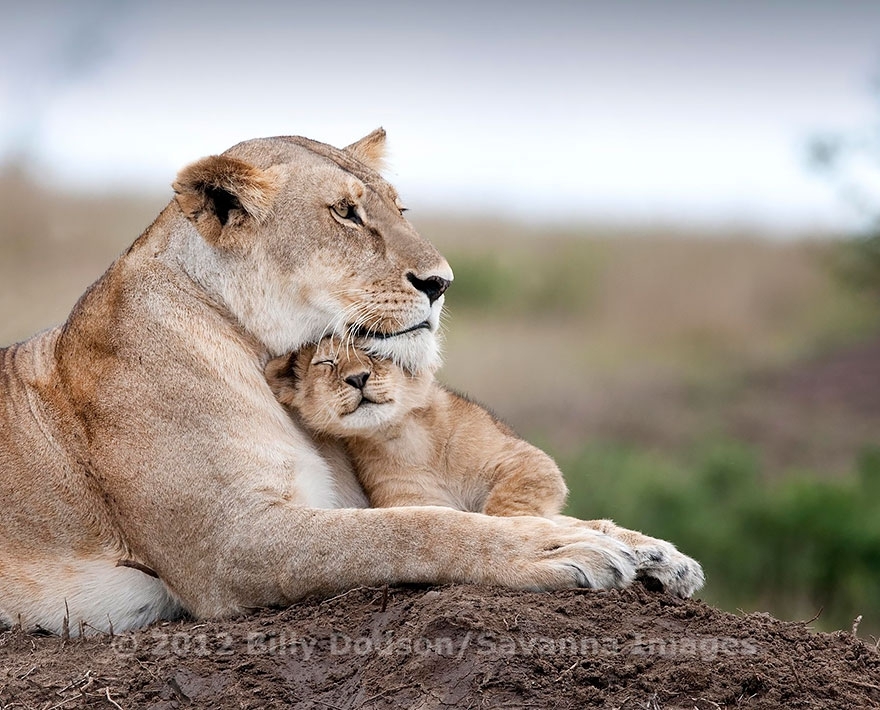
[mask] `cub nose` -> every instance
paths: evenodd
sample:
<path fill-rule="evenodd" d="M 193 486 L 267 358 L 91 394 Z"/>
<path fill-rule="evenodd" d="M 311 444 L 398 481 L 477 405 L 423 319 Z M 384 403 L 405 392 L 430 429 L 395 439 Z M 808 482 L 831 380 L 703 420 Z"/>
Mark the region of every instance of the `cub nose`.
<path fill-rule="evenodd" d="M 365 371 L 345 377 L 345 382 L 352 387 L 362 391 L 371 373 Z"/>
<path fill-rule="evenodd" d="M 410 273 L 406 275 L 409 281 L 417 290 L 426 294 L 429 300 L 432 305 L 447 289 L 451 282 L 449 280 L 439 276 L 430 276 L 425 279 L 420 279 L 414 273 Z"/>

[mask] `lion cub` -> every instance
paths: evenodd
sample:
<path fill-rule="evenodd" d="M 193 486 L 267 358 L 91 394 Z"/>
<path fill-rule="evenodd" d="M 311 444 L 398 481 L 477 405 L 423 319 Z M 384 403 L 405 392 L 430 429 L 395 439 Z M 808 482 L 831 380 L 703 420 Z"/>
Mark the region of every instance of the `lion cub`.
<path fill-rule="evenodd" d="M 549 455 L 521 439 L 483 408 L 441 386 L 429 371 L 415 376 L 387 360 L 374 358 L 357 347 L 346 347 L 333 336 L 269 364 L 266 376 L 280 402 L 292 409 L 306 427 L 320 437 L 334 437 L 342 440 L 372 507 L 393 507 L 411 505 L 437 505 L 496 516 L 528 515 L 550 517 L 560 513 L 567 493 L 561 472 Z"/>

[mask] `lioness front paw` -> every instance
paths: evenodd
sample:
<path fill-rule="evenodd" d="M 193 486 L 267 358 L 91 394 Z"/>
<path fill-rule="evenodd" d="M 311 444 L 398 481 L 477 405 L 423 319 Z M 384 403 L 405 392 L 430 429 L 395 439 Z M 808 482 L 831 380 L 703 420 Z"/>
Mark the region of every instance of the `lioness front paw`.
<path fill-rule="evenodd" d="M 566 565 L 576 573 L 577 587 L 597 589 L 621 589 L 632 583 L 637 575 L 637 558 L 633 551 L 623 543 L 599 532 L 591 541 L 571 544 L 553 551 L 554 557 L 559 557 L 558 562 Z"/>
<path fill-rule="evenodd" d="M 551 519 L 561 527 L 593 530 L 601 532 L 628 545 L 636 557 L 636 578 L 652 589 L 660 589 L 684 598 L 690 597 L 704 585 L 705 577 L 702 568 L 697 561 L 679 552 L 673 544 L 665 541 L 647 536 L 639 532 L 620 527 L 609 520 L 582 520 L 568 516 L 558 515 Z"/>
<path fill-rule="evenodd" d="M 566 529 L 555 526 L 542 519 L 534 521 L 540 525 L 540 538 L 534 540 L 539 544 L 521 562 L 512 564 L 513 569 L 520 568 L 525 574 L 522 583 L 513 584 L 524 588 L 546 590 L 572 588 L 585 588 L 604 589 L 623 588 L 635 581 L 637 570 L 637 557 L 632 549 L 623 542 L 598 531 L 571 527 Z M 522 525 L 528 518 L 505 518 L 511 524 Z"/>
<path fill-rule="evenodd" d="M 673 544 L 660 540 L 653 540 L 649 543 L 633 547 L 637 560 L 636 578 L 646 582 L 646 586 L 652 587 L 651 582 L 659 583 L 663 590 L 684 598 L 690 597 L 704 585 L 705 578 L 701 565 L 695 560 L 678 551 Z"/>

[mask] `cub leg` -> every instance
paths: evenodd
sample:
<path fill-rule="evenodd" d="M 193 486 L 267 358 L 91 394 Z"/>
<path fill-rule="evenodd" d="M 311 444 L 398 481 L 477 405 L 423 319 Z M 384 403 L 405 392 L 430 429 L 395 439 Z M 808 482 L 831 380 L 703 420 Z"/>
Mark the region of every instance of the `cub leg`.
<path fill-rule="evenodd" d="M 482 513 L 494 516 L 510 516 L 527 515 L 550 517 L 558 514 L 563 506 L 568 492 L 562 474 L 550 456 L 526 442 L 508 437 L 504 451 L 498 453 L 490 462 L 489 467 L 493 472 L 492 480 L 493 484 L 483 507 Z"/>

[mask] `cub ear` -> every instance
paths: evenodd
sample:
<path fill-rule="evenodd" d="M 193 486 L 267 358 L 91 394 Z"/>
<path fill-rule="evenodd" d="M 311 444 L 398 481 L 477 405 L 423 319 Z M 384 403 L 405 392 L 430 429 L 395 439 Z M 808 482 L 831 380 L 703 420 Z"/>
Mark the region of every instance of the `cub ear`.
<path fill-rule="evenodd" d="M 386 133 L 384 129 L 380 127 L 359 140 L 347 146 L 343 149 L 368 167 L 378 172 L 385 168 L 386 146 Z"/>
<path fill-rule="evenodd" d="M 271 214 L 274 199 L 279 190 L 281 177 L 277 167 L 263 170 L 231 157 L 221 155 L 206 157 L 184 168 L 178 175 L 172 186 L 176 194 L 175 199 L 184 213 L 194 224 L 207 241 L 219 245 L 224 242 L 224 236 L 233 228 L 244 225 L 249 221 L 261 223 Z"/>
<path fill-rule="evenodd" d="M 297 351 L 271 360 L 265 366 L 264 374 L 271 389 L 277 400 L 282 404 L 290 406 L 294 405 L 298 375 L 296 371 Z"/>

